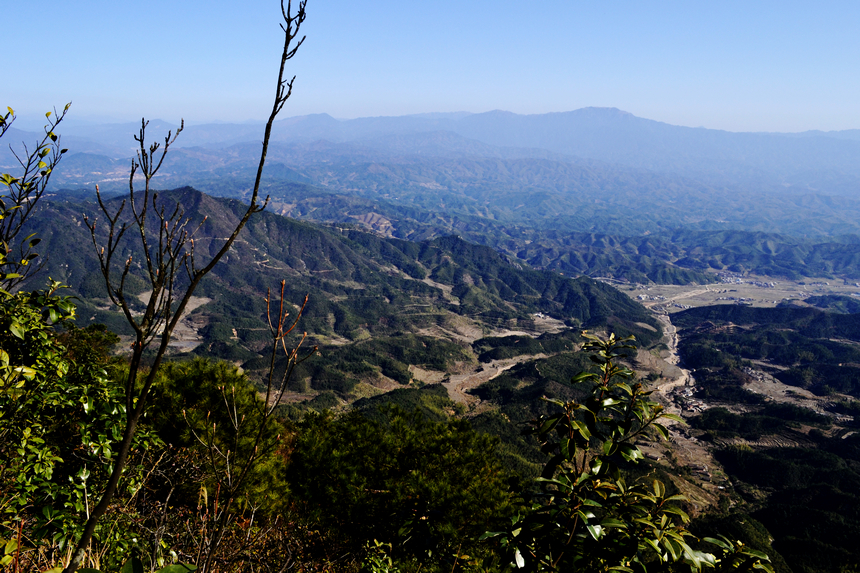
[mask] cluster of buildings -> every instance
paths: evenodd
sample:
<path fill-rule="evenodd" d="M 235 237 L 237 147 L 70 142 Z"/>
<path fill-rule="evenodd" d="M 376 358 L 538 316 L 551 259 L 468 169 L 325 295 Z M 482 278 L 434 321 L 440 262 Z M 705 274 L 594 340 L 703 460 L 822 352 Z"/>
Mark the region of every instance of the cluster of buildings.
<path fill-rule="evenodd" d="M 684 386 L 671 390 L 670 396 L 675 405 L 683 410 L 700 413 L 709 407 L 701 400 L 695 398 L 695 393 L 698 388 L 694 386 Z"/>
<path fill-rule="evenodd" d="M 638 294 L 637 299 L 641 301 L 664 301 L 666 296 L 658 295 L 654 295 Z"/>
<path fill-rule="evenodd" d="M 719 297 L 715 299 L 718 301 L 732 301 L 736 304 L 741 305 L 752 305 L 754 300 L 754 299 L 747 297 L 724 296 L 726 297 Z"/>
<path fill-rule="evenodd" d="M 719 272 L 717 275 L 721 282 L 727 284 L 748 284 L 763 288 L 775 288 L 777 283 L 754 280 L 744 280 L 743 276 L 727 272 Z"/>

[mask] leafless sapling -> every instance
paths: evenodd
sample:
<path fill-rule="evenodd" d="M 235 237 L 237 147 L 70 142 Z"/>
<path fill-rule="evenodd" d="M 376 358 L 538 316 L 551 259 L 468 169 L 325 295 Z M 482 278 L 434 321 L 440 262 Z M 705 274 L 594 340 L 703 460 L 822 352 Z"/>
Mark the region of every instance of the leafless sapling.
<path fill-rule="evenodd" d="M 291 94 L 295 78 L 284 79 L 285 63 L 292 58 L 305 39 L 299 32 L 305 17 L 305 0 L 300 1 L 294 14 L 290 0 L 281 0 L 284 40 L 274 102 L 265 128 L 261 153 L 250 203 L 235 228 L 216 253 L 204 264 L 195 258 L 193 236 L 182 206 L 167 207 L 151 187 L 152 179 L 161 167 L 168 149 L 182 130 L 184 123 L 175 134 L 169 133 L 162 145 L 145 143 L 146 120 L 142 121 L 140 133 L 135 138 L 140 146 L 136 158 L 132 160 L 128 197 L 114 213 L 98 194 L 98 201 L 107 223 L 106 241 L 101 245 L 101 231 L 96 220 L 85 219 L 99 256 L 100 267 L 111 301 L 121 309 L 134 334 L 131 359 L 125 384 L 126 404 L 126 423 L 111 474 L 98 502 L 92 509 L 64 573 L 73 573 L 82 564 L 98 523 L 110 505 L 127 462 L 133 437 L 147 405 L 147 400 L 175 328 L 200 281 L 208 274 L 228 251 L 251 216 L 265 208 L 269 198 L 260 201 L 259 190 L 273 123 Z M 143 258 L 144 275 L 151 289 L 145 311 L 140 316 L 132 311 L 125 286 L 134 260 L 117 261 L 121 241 L 128 230 L 138 236 Z M 143 354 L 152 346 L 153 358 L 148 370 L 142 367 Z M 143 177 L 144 191 L 135 191 L 135 174 Z M 127 205 L 131 211 L 130 217 L 122 216 Z M 181 275 L 186 284 L 178 284 Z"/>
<path fill-rule="evenodd" d="M 279 440 L 267 440 L 266 435 L 296 366 L 316 352 L 316 346 L 302 356 L 300 350 L 307 336 L 303 334 L 294 346 L 287 345 L 287 337 L 297 326 L 308 300 L 306 296 L 294 319 L 289 320 L 289 312 L 285 297 L 285 281 L 281 281 L 278 308 L 273 309 L 273 301 L 270 291 L 266 297 L 267 316 L 272 343 L 264 400 L 255 402 L 255 410 L 243 413 L 237 408 L 235 389 L 220 388 L 230 424 L 226 431 L 227 439 L 219 439 L 216 427 L 207 421 L 206 426 L 197 430 L 190 424 L 193 434 L 203 447 L 206 454 L 206 463 L 215 485 L 217 501 L 210 506 L 208 502 L 200 520 L 197 563 L 201 572 L 212 571 L 219 557 L 220 547 L 227 529 L 237 516 L 234 505 L 257 462 L 270 453 Z M 230 555 L 220 559 L 232 562 L 245 559 L 253 560 L 253 540 L 248 526 L 246 537 L 235 547 L 231 548 Z M 277 374 L 276 361 L 281 354 L 286 360 L 282 373 Z M 256 508 L 249 507 L 245 519 L 253 522 L 256 516 Z M 278 564 L 265 564 L 284 571 L 290 562 Z M 278 313 L 273 321 L 273 310 Z"/>

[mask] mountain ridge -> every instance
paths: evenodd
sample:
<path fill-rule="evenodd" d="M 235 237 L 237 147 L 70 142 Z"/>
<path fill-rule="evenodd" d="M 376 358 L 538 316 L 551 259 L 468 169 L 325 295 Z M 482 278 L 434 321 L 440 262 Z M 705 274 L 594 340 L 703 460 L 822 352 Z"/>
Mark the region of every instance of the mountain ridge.
<path fill-rule="evenodd" d="M 327 114 L 296 116 L 275 122 L 272 141 L 285 143 L 325 140 L 335 143 L 359 142 L 387 136 L 436 132 L 450 132 L 486 145 L 516 149 L 540 149 L 559 155 L 688 177 L 710 186 L 779 193 L 789 189 L 856 196 L 860 180 L 860 139 L 856 131 L 783 133 L 739 132 L 680 126 L 638 117 L 617 108 L 589 107 L 571 111 L 524 115 L 499 110 L 472 114 L 424 114 L 405 116 L 386 116 L 338 120 Z M 104 154 L 114 158 L 130 156 L 136 146 L 130 136 L 139 131 L 139 125 L 128 123 L 69 128 L 65 133 L 78 150 Z M 202 146 L 218 149 L 239 143 L 259 140 L 262 125 L 213 123 L 187 126 L 174 148 Z M 176 125 L 154 119 L 150 124 L 150 133 L 176 130 Z M 11 164 L 8 152 L 0 152 L 0 165 Z M 25 134 L 17 132 L 15 140 Z"/>

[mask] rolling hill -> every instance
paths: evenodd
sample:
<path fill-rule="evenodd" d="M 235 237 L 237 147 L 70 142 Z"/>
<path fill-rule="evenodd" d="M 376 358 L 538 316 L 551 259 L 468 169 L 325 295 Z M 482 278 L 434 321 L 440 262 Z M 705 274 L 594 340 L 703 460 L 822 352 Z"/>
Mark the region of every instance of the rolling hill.
<path fill-rule="evenodd" d="M 645 343 L 659 339 L 659 325 L 644 308 L 611 287 L 584 277 L 570 280 L 555 272 L 530 270 L 490 248 L 451 236 L 416 242 L 381 237 L 360 229 L 312 225 L 265 211 L 251 220 L 236 244 L 198 291 L 198 306 L 188 316 L 175 351 L 192 351 L 239 361 L 253 370 L 267 342 L 263 294 L 285 279 L 287 299 L 296 302 L 311 294 L 301 323 L 327 359 L 316 362 L 297 389 L 334 389 L 346 396 L 359 382 L 385 379 L 409 383 L 409 365 L 445 371 L 459 361 L 475 361 L 471 343 L 493 333 L 522 332 L 541 334 L 540 321 L 551 321 L 553 331 L 588 328 L 636 333 Z M 49 276 L 68 284 L 80 298 L 79 323 L 103 322 L 123 334 L 123 322 L 106 300 L 88 230 L 82 223 L 82 213 L 96 214 L 96 206 L 88 201 L 44 199 L 28 230 L 42 237 L 43 272 L 27 286 L 37 286 Z M 204 221 L 194 240 L 198 256 L 218 247 L 219 241 L 234 226 L 243 207 L 239 201 L 211 197 L 188 187 L 160 194 L 160 201 L 180 203 L 190 221 Z M 134 270 L 128 284 L 131 293 L 142 294 L 144 286 Z M 121 257 L 136 253 L 132 243 L 121 244 Z M 108 206 L 116 209 L 121 199 L 113 199 Z M 70 251 L 68 244 L 81 246 Z"/>

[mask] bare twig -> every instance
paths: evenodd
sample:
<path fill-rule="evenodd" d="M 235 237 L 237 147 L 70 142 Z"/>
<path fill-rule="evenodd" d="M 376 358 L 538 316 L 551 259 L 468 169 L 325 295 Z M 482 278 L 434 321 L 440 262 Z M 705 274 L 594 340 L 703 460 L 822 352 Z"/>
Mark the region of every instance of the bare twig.
<path fill-rule="evenodd" d="M 130 365 L 125 384 L 126 400 L 126 424 L 111 474 L 104 491 L 86 523 L 72 557 L 63 573 L 73 573 L 82 563 L 96 527 L 112 500 L 127 462 L 131 444 L 173 332 L 199 283 L 226 254 L 251 216 L 265 208 L 269 198 L 259 201 L 259 189 L 273 123 L 291 94 L 294 79 L 284 81 L 285 63 L 293 57 L 304 38 L 298 39 L 299 29 L 305 18 L 305 0 L 300 1 L 296 13 L 292 13 L 291 0 L 282 3 L 284 42 L 273 107 L 265 128 L 262 149 L 250 204 L 232 232 L 216 254 L 204 265 L 198 268 L 193 258 L 193 244 L 186 229 L 188 222 L 180 205 L 170 209 L 158 202 L 158 194 L 150 189 L 151 181 L 162 165 L 168 150 L 184 127 L 184 122 L 174 135 L 170 131 L 162 144 L 145 145 L 146 120 L 142 120 L 139 135 L 134 137 L 140 147 L 130 169 L 128 204 L 131 208 L 131 222 L 121 218 L 126 202 L 113 214 L 99 194 L 99 205 L 107 220 L 107 240 L 100 246 L 97 221 L 86 219 L 93 242 L 99 255 L 100 266 L 111 301 L 120 307 L 134 333 Z M 137 317 L 132 311 L 124 289 L 134 260 L 129 256 L 120 268 L 117 281 L 115 260 L 122 239 L 130 226 L 136 227 L 151 293 L 145 311 Z M 142 369 L 142 355 L 154 342 L 156 347 L 154 358 L 148 372 Z M 186 268 L 188 283 L 182 290 L 176 281 L 179 267 Z M 145 181 L 142 195 L 135 191 L 134 177 L 139 171 Z M 208 571 L 208 562 L 201 571 Z"/>
<path fill-rule="evenodd" d="M 207 572 L 212 570 L 220 545 L 229 526 L 237 518 L 230 510 L 258 460 L 267 455 L 274 444 L 265 445 L 265 436 L 277 406 L 281 401 L 295 367 L 317 351 L 316 345 L 302 356 L 300 350 L 308 334 L 303 334 L 293 348 L 287 347 L 286 338 L 297 326 L 308 300 L 306 296 L 294 319 L 289 321 L 289 312 L 284 310 L 286 304 L 285 293 L 285 281 L 281 281 L 281 287 L 276 321 L 272 320 L 272 297 L 269 291 L 266 296 L 267 314 L 272 340 L 271 358 L 265 398 L 260 409 L 257 413 L 256 426 L 248 429 L 253 435 L 253 440 L 243 449 L 248 454 L 240 454 L 240 439 L 245 431 L 246 416 L 239 414 L 234 387 L 229 397 L 222 387 L 222 393 L 233 430 L 233 458 L 230 451 L 223 451 L 215 442 L 215 427 L 206 438 L 201 438 L 192 427 L 193 435 L 208 449 L 208 458 L 222 494 L 222 511 L 212 513 L 211 535 L 200 542 L 205 545 L 203 564 L 198 563 L 201 571 Z M 282 352 L 287 361 L 284 375 L 275 377 L 275 361 Z M 240 462 L 240 455 L 246 456 Z"/>

